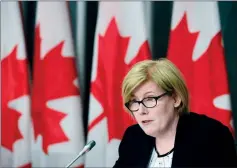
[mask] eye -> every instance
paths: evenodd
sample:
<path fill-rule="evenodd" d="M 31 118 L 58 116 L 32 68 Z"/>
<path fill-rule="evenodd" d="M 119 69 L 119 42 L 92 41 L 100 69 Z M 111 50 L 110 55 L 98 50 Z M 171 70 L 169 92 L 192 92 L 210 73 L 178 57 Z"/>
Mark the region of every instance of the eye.
<path fill-rule="evenodd" d="M 144 99 L 146 100 L 144 101 L 154 101 L 154 97 L 148 97 Z"/>

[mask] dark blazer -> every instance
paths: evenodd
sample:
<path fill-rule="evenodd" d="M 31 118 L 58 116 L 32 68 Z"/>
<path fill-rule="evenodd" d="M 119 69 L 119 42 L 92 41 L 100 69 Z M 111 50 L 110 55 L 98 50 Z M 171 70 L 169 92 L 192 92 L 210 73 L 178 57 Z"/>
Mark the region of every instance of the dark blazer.
<path fill-rule="evenodd" d="M 234 143 L 233 137 L 228 128 L 219 122 L 204 115 L 200 115 L 195 113 L 190 112 L 189 114 L 185 114 L 180 117 L 177 127 L 174 149 L 172 164 L 172 168 L 179 167 L 237 167 L 237 156 Z M 155 138 L 150 136 L 146 135 L 139 125 L 134 125 L 127 128 L 124 135 L 119 147 L 119 157 L 114 166 L 114 168 L 123 167 L 147 167 L 151 156 L 152 150 L 155 144 Z"/>

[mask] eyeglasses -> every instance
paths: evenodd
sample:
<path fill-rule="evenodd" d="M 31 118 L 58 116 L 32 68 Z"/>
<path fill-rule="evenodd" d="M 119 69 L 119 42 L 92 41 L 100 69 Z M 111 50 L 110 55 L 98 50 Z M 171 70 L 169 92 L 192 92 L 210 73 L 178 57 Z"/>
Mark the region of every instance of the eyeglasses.
<path fill-rule="evenodd" d="M 162 97 L 170 93 L 168 92 L 166 92 L 158 96 L 152 96 L 146 97 L 142 100 L 140 101 L 134 100 L 128 101 L 126 104 L 125 102 L 125 106 L 132 112 L 135 112 L 139 110 L 140 104 L 141 103 L 147 108 L 152 108 L 156 106 L 157 104 L 157 100 Z"/>

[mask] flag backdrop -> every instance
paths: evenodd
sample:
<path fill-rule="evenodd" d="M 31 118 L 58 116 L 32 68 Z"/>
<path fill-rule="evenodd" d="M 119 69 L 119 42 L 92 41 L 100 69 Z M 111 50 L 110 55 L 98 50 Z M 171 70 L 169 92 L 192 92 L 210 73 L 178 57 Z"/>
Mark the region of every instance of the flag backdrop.
<path fill-rule="evenodd" d="M 29 87 L 28 70 L 26 56 L 25 44 L 22 21 L 20 10 L 18 2 L 2 2 L 1 5 L 1 138 L 0 163 L 0 167 L 30 167 L 30 117 L 29 108 L 30 110 Z"/>
<path fill-rule="evenodd" d="M 232 118 L 230 102 L 230 97 L 226 69 L 226 65 L 220 28 L 219 16 L 217 2 L 174 2 L 173 7 L 171 30 L 168 53 L 168 58 L 176 64 L 181 70 L 186 80 L 190 93 L 191 107 L 190 105 L 191 111 L 203 114 L 218 120 L 228 127 L 233 132 Z"/>
<path fill-rule="evenodd" d="M 18 2 L 1 2 L 1 8 L 1 138 L 0 167 L 30 167 L 33 158 L 33 167 L 63 167 L 77 155 L 84 143 L 81 114 L 81 98 L 78 85 L 71 31 L 67 6 L 65 2 L 27 2 L 22 2 L 23 6 L 25 28 L 28 56 L 31 65 L 34 56 L 32 103 L 32 127 L 30 123 L 29 103 L 30 105 L 25 45 Z M 155 52 L 152 58 L 165 57 L 166 43 L 169 39 L 168 56 L 182 71 L 186 79 L 191 95 L 191 110 L 203 114 L 207 115 L 220 121 L 232 130 L 233 121 L 231 111 L 236 118 L 236 89 L 236 59 L 237 47 L 235 42 L 237 38 L 236 27 L 236 11 L 234 2 L 219 2 L 223 36 L 225 46 L 223 46 L 217 2 L 173 2 L 173 11 L 170 38 L 166 32 L 169 28 L 171 8 L 171 2 L 152 2 L 152 17 L 146 19 L 152 19 L 152 31 L 153 40 L 151 44 Z M 97 144 L 86 158 L 86 167 L 109 167 L 113 165 L 118 156 L 117 149 L 125 129 L 134 122 L 128 116 L 122 108 L 121 87 L 122 78 L 129 68 L 137 61 L 150 58 L 145 30 L 143 11 L 143 2 L 86 2 L 85 23 L 85 55 L 77 55 L 88 61 L 84 66 L 81 74 L 86 75 L 82 79 L 86 80 L 89 71 L 87 66 L 92 63 L 90 52 L 94 51 L 90 94 L 88 130 L 88 141 L 95 140 Z M 229 82 L 231 91 L 232 110 L 230 104 L 230 95 L 228 86 L 226 69 L 228 69 Z M 80 158 L 73 166 L 82 166 L 84 158 Z M 69 2 L 74 10 L 78 6 L 77 2 Z M 95 35 L 92 40 L 94 32 L 94 23 L 97 16 L 97 23 Z M 94 50 L 89 46 L 90 42 L 94 42 Z M 85 88 L 83 92 L 85 97 L 89 94 Z M 89 103 L 85 100 L 85 107 Z M 84 116 L 87 116 L 87 107 Z M 99 11 L 97 15 L 97 3 Z M 156 15 L 161 13 L 162 17 Z M 34 20 L 36 13 L 36 23 Z"/>
<path fill-rule="evenodd" d="M 43 2 L 39 1 L 37 4 L 36 14 L 35 35 L 33 78 L 32 103 L 32 117 L 34 134 L 32 150 L 33 166 L 36 167 L 62 167 L 67 165 L 79 152 L 83 148 L 84 142 L 81 113 L 81 104 L 74 51 L 67 2 Z M 83 158 L 81 158 L 73 165 L 78 166 L 82 166 L 83 162 Z"/>
<path fill-rule="evenodd" d="M 142 60 L 151 58 L 150 56 L 147 39 L 145 31 L 144 19 L 143 2 L 99 2 L 97 25 L 96 26 L 94 49 L 91 83 L 90 101 L 89 106 L 88 137 L 88 141 L 94 140 L 98 143 L 93 150 L 86 156 L 85 167 L 112 167 L 118 156 L 118 146 L 125 130 L 130 124 L 135 123 L 129 114 L 123 109 L 123 104 L 121 94 L 121 86 L 123 78 L 130 67 L 135 63 Z"/>

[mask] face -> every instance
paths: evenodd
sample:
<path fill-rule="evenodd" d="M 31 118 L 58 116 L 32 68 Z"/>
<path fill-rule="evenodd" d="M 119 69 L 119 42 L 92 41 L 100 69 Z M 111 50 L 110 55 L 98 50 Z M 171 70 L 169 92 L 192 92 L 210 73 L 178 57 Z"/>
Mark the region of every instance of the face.
<path fill-rule="evenodd" d="M 178 97 L 173 97 L 175 96 L 171 95 L 166 94 L 157 100 L 157 103 L 155 107 L 151 108 L 147 108 L 141 103 L 140 103 L 138 111 L 134 112 L 132 112 L 136 120 L 145 133 L 148 135 L 155 137 L 160 133 L 164 132 L 165 131 L 169 129 L 172 124 L 178 116 L 178 114 L 175 107 L 178 107 L 181 101 Z M 160 95 L 164 93 L 165 93 L 165 91 L 159 87 L 158 87 L 156 83 L 152 81 L 147 81 L 134 90 L 132 98 L 132 100 L 136 100 L 138 101 L 142 100 L 147 97 L 159 96 Z"/>

